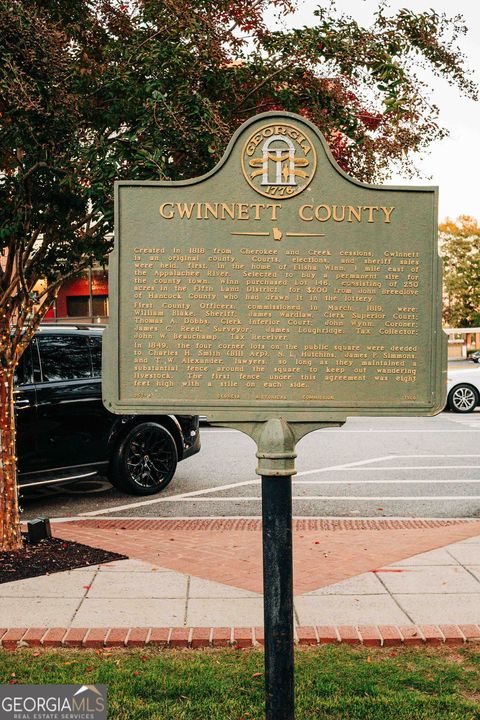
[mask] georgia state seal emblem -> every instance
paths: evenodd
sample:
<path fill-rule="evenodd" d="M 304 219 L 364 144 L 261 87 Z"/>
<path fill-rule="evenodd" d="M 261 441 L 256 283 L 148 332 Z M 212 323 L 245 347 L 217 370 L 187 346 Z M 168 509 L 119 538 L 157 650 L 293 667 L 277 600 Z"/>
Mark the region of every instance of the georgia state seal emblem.
<path fill-rule="evenodd" d="M 304 131 L 289 123 L 275 122 L 263 126 L 250 135 L 245 144 L 241 157 L 242 171 L 245 178 L 252 188 L 266 197 L 281 198 L 285 199 L 299 194 L 307 187 L 312 180 L 316 169 L 317 160 L 314 144 Z"/>

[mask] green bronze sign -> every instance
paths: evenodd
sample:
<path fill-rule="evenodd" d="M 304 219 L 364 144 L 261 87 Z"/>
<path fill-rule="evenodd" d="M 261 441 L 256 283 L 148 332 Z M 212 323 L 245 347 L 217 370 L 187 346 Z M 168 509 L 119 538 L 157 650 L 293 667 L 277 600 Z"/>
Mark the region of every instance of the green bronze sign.
<path fill-rule="evenodd" d="M 370 186 L 347 176 L 334 161 L 320 132 L 305 119 L 288 113 L 267 113 L 250 119 L 235 134 L 219 166 L 201 178 L 178 182 L 120 182 L 116 184 L 116 238 L 110 266 L 110 324 L 104 340 L 105 355 L 104 392 L 106 407 L 118 413 L 188 413 L 205 415 L 212 421 L 256 422 L 278 417 L 294 422 L 343 422 L 348 415 L 434 415 L 445 404 L 446 338 L 441 329 L 441 272 L 437 249 L 437 188 L 427 187 Z"/>

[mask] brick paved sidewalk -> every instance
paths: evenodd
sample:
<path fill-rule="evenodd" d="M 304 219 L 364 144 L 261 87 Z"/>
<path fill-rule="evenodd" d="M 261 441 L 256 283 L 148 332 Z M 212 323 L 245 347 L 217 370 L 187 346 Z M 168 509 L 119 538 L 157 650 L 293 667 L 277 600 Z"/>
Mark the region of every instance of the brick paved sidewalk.
<path fill-rule="evenodd" d="M 182 573 L 229 585 L 258 593 L 262 592 L 261 522 L 255 519 L 219 519 L 181 520 L 171 519 L 120 519 L 106 520 L 88 519 L 54 524 L 55 534 L 60 537 L 97 546 Z M 294 594 L 302 594 L 448 544 L 469 538 L 480 534 L 480 521 L 448 520 L 334 520 L 313 518 L 294 521 Z"/>
<path fill-rule="evenodd" d="M 131 559 L 0 585 L 0 644 L 8 648 L 26 644 L 99 646 L 104 645 L 163 645 L 196 647 L 234 642 L 241 647 L 263 642 L 263 603 L 261 593 L 260 523 L 255 520 L 114 520 L 79 520 L 53 523 L 55 535 L 126 553 Z M 480 521 L 324 520 L 296 520 L 295 525 L 295 620 L 299 643 L 339 642 L 380 644 L 462 642 L 480 639 Z"/>

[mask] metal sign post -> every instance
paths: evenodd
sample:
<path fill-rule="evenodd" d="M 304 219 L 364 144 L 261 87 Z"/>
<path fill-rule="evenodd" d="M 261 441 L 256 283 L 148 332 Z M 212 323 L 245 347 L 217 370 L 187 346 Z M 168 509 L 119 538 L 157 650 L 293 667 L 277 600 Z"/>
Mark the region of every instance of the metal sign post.
<path fill-rule="evenodd" d="M 293 586 L 292 525 L 292 475 L 295 471 L 294 460 L 296 456 L 294 451 L 295 437 L 288 425 L 280 420 L 270 420 L 258 431 L 257 454 L 259 461 L 257 473 L 261 475 L 262 489 L 262 531 L 263 553 L 264 615 L 265 675 L 266 720 L 294 720 L 294 641 Z"/>
<path fill-rule="evenodd" d="M 295 473 L 296 443 L 307 433 L 326 427 L 338 426 L 343 423 L 288 423 L 282 418 L 273 418 L 263 423 L 236 423 L 220 424 L 242 431 L 254 439 L 257 445 L 258 466 L 256 472 L 261 476 L 262 490 L 262 527 L 264 606 L 265 690 L 266 720 L 294 720 L 294 640 L 292 522 L 292 477 Z"/>
<path fill-rule="evenodd" d="M 294 463 L 295 455 L 295 434 L 286 422 L 279 419 L 273 419 L 256 429 L 258 466 L 257 473 L 261 475 L 262 489 L 262 526 L 264 605 L 265 688 L 266 706 L 266 720 L 294 720 L 294 637 L 292 527 L 292 476 L 295 472 Z"/>
<path fill-rule="evenodd" d="M 263 551 L 264 619 L 266 720 L 294 720 L 294 641 L 293 594 L 292 521 L 292 486 L 291 477 L 262 476 L 262 529 Z"/>
<path fill-rule="evenodd" d="M 103 397 L 106 407 L 114 413 L 151 415 L 170 414 L 206 416 L 210 422 L 239 429 L 257 441 L 258 473 L 262 478 L 267 720 L 293 720 L 293 635 L 291 478 L 294 473 L 295 443 L 310 430 L 341 424 L 350 416 L 432 416 L 444 409 L 446 392 L 446 338 L 441 325 L 441 264 L 437 249 L 437 187 L 379 186 L 358 182 L 339 168 L 319 130 L 305 118 L 290 113 L 272 112 L 252 117 L 236 131 L 220 163 L 203 177 L 180 181 L 120 181 L 115 186 L 115 247 L 109 263 L 110 323 L 104 337 Z"/>

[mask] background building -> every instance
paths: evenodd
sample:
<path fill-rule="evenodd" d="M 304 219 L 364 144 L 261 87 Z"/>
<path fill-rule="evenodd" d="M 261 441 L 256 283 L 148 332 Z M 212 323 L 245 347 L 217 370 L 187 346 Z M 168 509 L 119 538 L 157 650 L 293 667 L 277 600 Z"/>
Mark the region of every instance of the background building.
<path fill-rule="evenodd" d="M 108 321 L 109 310 L 108 305 L 108 271 L 102 267 L 94 267 L 77 275 L 64 283 L 60 289 L 55 302 L 45 317 L 44 322 L 77 322 L 104 323 Z"/>

